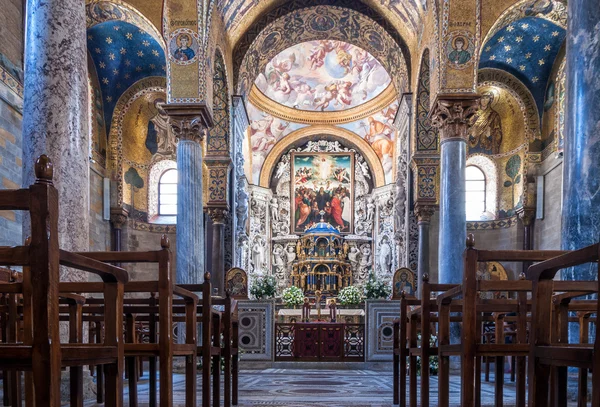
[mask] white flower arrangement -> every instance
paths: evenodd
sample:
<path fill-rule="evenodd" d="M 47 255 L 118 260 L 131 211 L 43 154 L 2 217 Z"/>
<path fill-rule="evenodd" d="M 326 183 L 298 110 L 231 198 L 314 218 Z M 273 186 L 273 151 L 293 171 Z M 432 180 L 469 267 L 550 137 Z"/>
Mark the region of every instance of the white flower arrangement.
<path fill-rule="evenodd" d="M 344 288 L 340 291 L 338 295 L 338 299 L 341 305 L 356 305 L 361 303 L 363 299 L 363 296 L 361 291 L 358 287 L 354 286 L 349 286 Z"/>
<path fill-rule="evenodd" d="M 304 293 L 300 288 L 293 286 L 285 289 L 282 294 L 282 300 L 286 306 L 295 306 L 303 304 L 304 300 Z"/>

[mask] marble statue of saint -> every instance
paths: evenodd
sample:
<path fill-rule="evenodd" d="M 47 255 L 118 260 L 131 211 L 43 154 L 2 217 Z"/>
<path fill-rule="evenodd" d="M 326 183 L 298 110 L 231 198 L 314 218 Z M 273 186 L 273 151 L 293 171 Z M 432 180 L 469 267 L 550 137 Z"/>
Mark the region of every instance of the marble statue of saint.
<path fill-rule="evenodd" d="M 273 265 L 275 268 L 279 268 L 284 266 L 283 252 L 283 248 L 279 245 L 275 245 L 274 249 L 273 250 Z"/>
<path fill-rule="evenodd" d="M 296 253 L 293 245 L 288 245 L 285 253 L 288 266 L 296 260 Z"/>
<path fill-rule="evenodd" d="M 273 222 L 279 222 L 279 207 L 277 198 L 272 198 L 270 202 L 270 206 L 271 220 Z"/>
<path fill-rule="evenodd" d="M 370 222 L 373 221 L 374 218 L 375 206 L 373 198 L 369 197 L 367 203 L 367 213 L 366 220 Z"/>
<path fill-rule="evenodd" d="M 358 266 L 360 261 L 359 256 L 360 258 L 360 254 L 359 249 L 353 246 L 348 253 L 348 260 L 349 260 L 351 264 L 353 269 L 356 269 Z"/>
<path fill-rule="evenodd" d="M 481 96 L 480 103 L 480 109 L 473 118 L 471 133 L 468 139 L 470 149 L 478 148 L 482 152 L 489 154 L 499 154 L 503 136 L 502 125 L 500 115 L 494 110 L 492 106 L 495 100 L 495 96 L 493 92 L 486 92 Z"/>
<path fill-rule="evenodd" d="M 380 246 L 379 255 L 379 267 L 381 271 L 382 275 L 390 274 L 391 270 L 392 262 L 392 253 L 391 246 L 386 239 Z"/>
<path fill-rule="evenodd" d="M 257 239 L 254 244 L 252 248 L 252 261 L 254 268 L 255 273 L 263 273 L 265 266 L 265 249 L 263 243 L 261 239 Z"/>

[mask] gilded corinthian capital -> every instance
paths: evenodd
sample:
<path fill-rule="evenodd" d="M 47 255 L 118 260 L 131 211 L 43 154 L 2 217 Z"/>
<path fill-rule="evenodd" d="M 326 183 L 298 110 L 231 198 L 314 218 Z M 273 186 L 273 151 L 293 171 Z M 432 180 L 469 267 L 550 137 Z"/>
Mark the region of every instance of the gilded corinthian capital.
<path fill-rule="evenodd" d="M 441 143 L 451 140 L 467 140 L 469 130 L 471 126 L 471 120 L 477 112 L 479 108 L 479 95 L 475 94 L 447 94 L 437 96 L 430 114 L 432 125 L 440 129 L 440 137 Z"/>
<path fill-rule="evenodd" d="M 174 134 L 178 141 L 185 140 L 195 141 L 199 143 L 203 141 L 207 128 L 211 127 L 213 123 L 210 111 L 205 104 L 168 104 L 163 107 L 169 117 L 169 122 Z"/>

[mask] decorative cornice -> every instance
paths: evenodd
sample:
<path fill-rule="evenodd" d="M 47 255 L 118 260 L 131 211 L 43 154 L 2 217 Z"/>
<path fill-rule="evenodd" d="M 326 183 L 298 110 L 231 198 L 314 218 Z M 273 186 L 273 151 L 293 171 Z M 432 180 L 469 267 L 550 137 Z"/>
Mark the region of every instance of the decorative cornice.
<path fill-rule="evenodd" d="M 530 226 L 534 224 L 535 218 L 536 210 L 532 208 L 519 208 L 517 211 L 517 215 L 521 221 L 522 221 L 524 226 Z"/>
<path fill-rule="evenodd" d="M 428 205 L 418 204 L 415 207 L 415 215 L 417 216 L 418 220 L 419 223 L 423 222 L 427 222 L 428 224 L 431 220 L 431 218 L 434 214 L 437 206 L 432 205 Z"/>
<path fill-rule="evenodd" d="M 256 86 L 253 86 L 248 97 L 248 101 L 260 110 L 270 114 L 275 117 L 288 121 L 304 124 L 322 124 L 335 125 L 349 123 L 357 121 L 373 115 L 381 111 L 397 100 L 397 92 L 393 84 L 390 83 L 378 96 L 371 100 L 358 106 L 348 109 L 340 111 L 332 111 L 326 112 L 295 109 L 281 104 L 273 100 L 260 91 Z"/>
<path fill-rule="evenodd" d="M 224 224 L 227 220 L 229 215 L 229 211 L 227 207 L 221 206 L 207 206 L 206 209 L 207 214 L 209 215 L 214 225 L 215 224 Z"/>
<path fill-rule="evenodd" d="M 129 216 L 129 212 L 124 208 L 117 207 L 119 208 L 110 208 L 110 221 L 112 225 L 115 229 L 121 229 L 127 222 Z"/>
<path fill-rule="evenodd" d="M 480 96 L 474 93 L 462 94 L 438 94 L 429 115 L 433 126 L 439 128 L 441 143 L 452 140 L 466 140 L 468 136 L 468 131 L 471 125 L 471 119 L 477 112 L 479 108 L 479 102 Z"/>
<path fill-rule="evenodd" d="M 482 230 L 497 229 L 510 228 L 518 224 L 518 217 L 514 215 L 513 217 L 496 220 L 490 221 L 467 221 L 467 230 Z"/>
<path fill-rule="evenodd" d="M 212 115 L 206 104 L 203 103 L 199 104 L 166 104 L 163 108 L 169 116 L 169 122 L 175 135 L 178 140 L 189 140 L 201 143 L 204 138 L 206 129 L 213 126 L 213 122 Z"/>

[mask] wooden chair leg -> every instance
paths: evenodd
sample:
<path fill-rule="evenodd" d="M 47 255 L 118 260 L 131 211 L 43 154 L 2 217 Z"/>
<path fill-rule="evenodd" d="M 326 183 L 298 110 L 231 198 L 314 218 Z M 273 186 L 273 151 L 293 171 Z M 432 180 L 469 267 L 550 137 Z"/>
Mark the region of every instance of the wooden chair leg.
<path fill-rule="evenodd" d="M 234 356 L 233 354 L 232 365 L 232 404 L 234 405 L 238 405 L 238 385 L 239 387 L 238 378 L 239 371 L 238 362 L 239 364 L 238 356 L 236 353 Z"/>
<path fill-rule="evenodd" d="M 105 399 L 105 395 L 104 376 L 105 370 L 103 365 L 96 365 L 97 375 L 96 382 L 97 392 L 96 398 L 98 403 L 104 403 Z M 100 345 L 103 341 L 102 334 L 102 322 L 96 322 L 95 331 L 95 343 Z"/>

